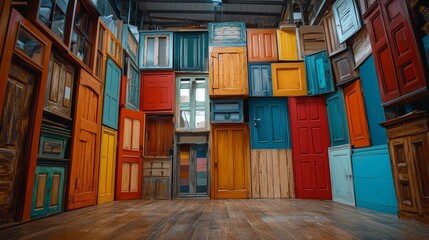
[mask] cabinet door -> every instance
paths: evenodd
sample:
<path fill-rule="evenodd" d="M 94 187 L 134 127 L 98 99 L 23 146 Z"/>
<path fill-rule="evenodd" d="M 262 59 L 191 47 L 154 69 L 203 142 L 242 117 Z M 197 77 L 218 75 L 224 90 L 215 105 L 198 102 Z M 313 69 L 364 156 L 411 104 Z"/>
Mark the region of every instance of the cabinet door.
<path fill-rule="evenodd" d="M 337 86 L 340 86 L 353 80 L 357 78 L 358 78 L 358 74 L 355 70 L 355 66 L 354 59 L 352 51 L 349 48 L 348 50 L 334 56 L 331 59 L 332 68 L 334 73 L 334 77 Z"/>
<path fill-rule="evenodd" d="M 368 32 L 366 27 L 363 27 L 357 35 L 352 39 L 351 44 L 351 45 L 353 52 L 356 67 L 358 67 L 370 56 L 372 52 L 370 39 L 369 38 Z"/>
<path fill-rule="evenodd" d="M 292 29 L 294 30 L 277 30 L 277 39 L 278 43 L 279 59 L 280 61 L 285 60 L 289 60 L 294 61 L 299 59 L 298 52 L 298 48 L 296 34 L 296 29 Z"/>
<path fill-rule="evenodd" d="M 304 62 L 296 62 L 294 63 L 275 63 L 271 64 L 272 75 L 273 85 L 273 96 L 307 96 L 307 87 L 305 70 L 304 66 Z"/>
<path fill-rule="evenodd" d="M 298 28 L 299 42 L 299 57 L 301 58 L 306 55 L 307 55 L 324 50 L 326 50 L 325 35 L 323 26 L 302 26 Z"/>
<path fill-rule="evenodd" d="M 349 145 L 345 145 L 347 146 L 331 147 L 329 149 L 329 162 L 331 179 L 332 189 L 332 197 L 333 201 L 339 202 L 348 205 L 355 206 L 355 202 L 354 185 L 352 169 L 351 162 L 351 150 Z"/>
<path fill-rule="evenodd" d="M 345 106 L 344 99 L 343 90 L 339 88 L 336 92 L 326 96 L 326 101 L 328 122 L 330 134 L 331 145 L 336 146 L 350 143 L 349 142 L 349 136 L 347 119 Z"/>
<path fill-rule="evenodd" d="M 344 90 L 344 95 L 349 128 L 350 140 L 350 144 L 355 148 L 370 146 L 370 141 L 368 125 L 365 108 L 363 95 L 362 93 L 360 79 L 347 86 Z"/>
<path fill-rule="evenodd" d="M 310 55 L 305 56 L 305 66 L 307 79 L 308 93 L 309 96 L 314 95 L 318 95 L 327 93 L 335 91 L 334 90 L 333 80 L 330 62 L 326 50 L 318 53 Z"/>
<path fill-rule="evenodd" d="M 211 131 L 212 136 L 211 157 L 211 197 L 216 199 L 225 198 L 250 198 L 250 161 L 249 134 L 248 125 L 244 124 L 225 125 L 213 125 Z"/>
<path fill-rule="evenodd" d="M 208 33 L 200 33 L 174 33 L 174 59 L 175 57 L 174 65 L 175 63 L 174 69 L 177 71 L 208 71 Z"/>
<path fill-rule="evenodd" d="M 142 73 L 142 88 L 141 93 L 142 97 L 142 111 L 170 112 L 173 112 L 174 100 L 174 86 L 173 82 L 174 78 L 174 72 L 152 72 L 150 73 Z"/>
<path fill-rule="evenodd" d="M 248 59 L 249 62 L 267 62 L 278 61 L 276 30 L 274 29 L 247 29 L 247 37 Z"/>
<path fill-rule="evenodd" d="M 249 84 L 250 96 L 254 97 L 255 96 L 272 96 L 271 71 L 271 65 L 269 64 L 251 64 L 253 63 L 249 64 Z"/>
<path fill-rule="evenodd" d="M 294 172 L 296 197 L 299 198 L 322 199 L 332 199 L 328 154 L 329 140 L 329 133 L 327 121 L 325 101 L 324 97 L 319 97 L 311 97 L 289 98 L 289 107 L 291 123 L 292 144 L 292 148 Z"/>
<path fill-rule="evenodd" d="M 155 32 L 151 31 L 149 32 L 140 32 L 140 36 L 139 59 L 139 69 L 172 69 L 173 65 L 173 36 L 172 32 Z"/>
<path fill-rule="evenodd" d="M 333 14 L 336 22 L 338 37 L 341 44 L 349 38 L 361 28 L 361 23 L 360 16 L 358 12 L 357 6 L 354 0 L 337 0 L 333 5 Z"/>
<path fill-rule="evenodd" d="M 117 131 L 112 130 L 106 127 L 102 127 L 101 143 L 100 158 L 99 183 L 98 190 L 98 204 L 114 201 L 115 172 L 116 162 L 117 157 L 116 153 L 117 143 Z"/>
<path fill-rule="evenodd" d="M 167 200 L 171 199 L 171 179 L 168 177 L 156 177 L 155 189 L 155 199 Z"/>
<path fill-rule="evenodd" d="M 121 70 L 109 57 L 107 61 L 106 74 L 104 95 L 103 112 L 103 119 L 102 123 L 107 126 L 116 130 L 118 129 L 119 107 L 119 98 L 120 88 L 121 74 Z"/>
<path fill-rule="evenodd" d="M 378 82 L 380 89 L 381 96 L 383 103 L 387 102 L 399 97 L 400 95 L 398 83 L 396 79 L 396 72 L 393 60 L 390 49 L 388 45 L 388 39 L 381 12 L 379 5 L 378 4 L 372 12 L 365 20 L 371 42 L 372 50 L 375 62 L 376 70 L 377 74 Z"/>
<path fill-rule="evenodd" d="M 346 43 L 340 43 L 337 32 L 337 27 L 333 13 L 332 8 L 330 8 L 323 18 L 323 24 L 325 32 L 325 36 L 328 54 L 331 56 L 341 51 L 346 49 L 347 47 Z"/>
<path fill-rule="evenodd" d="M 414 33 L 406 1 L 396 0 L 381 0 L 380 3 L 385 27 L 388 38 L 390 50 L 395 65 L 396 73 L 396 80 L 399 85 L 401 95 L 409 94 L 426 87 L 426 81 L 423 68 L 423 62 L 417 46 L 416 37 Z"/>
<path fill-rule="evenodd" d="M 144 123 L 144 113 L 123 108 L 121 109 L 118 151 L 118 161 L 116 175 L 116 200 L 133 199 L 141 198 L 142 168 L 142 163 Z"/>
<path fill-rule="evenodd" d="M 31 213 L 31 217 L 35 217 L 47 215 L 63 211 L 63 199 L 65 175 L 65 167 L 40 166 L 36 167 L 34 186 L 33 189 L 33 195 Z"/>
<path fill-rule="evenodd" d="M 208 23 L 209 39 L 209 46 L 246 46 L 246 24 L 243 22 L 225 22 L 221 23 Z"/>
<path fill-rule="evenodd" d="M 98 177 L 100 145 L 101 114 L 102 104 L 102 84 L 95 78 L 85 71 L 81 69 L 79 84 L 76 97 L 76 106 L 80 106 L 76 110 L 74 118 L 75 121 L 73 129 L 73 146 L 71 150 L 71 158 L 70 185 L 68 193 L 68 209 L 73 209 L 96 204 L 97 196 Z"/>
<path fill-rule="evenodd" d="M 290 148 L 289 115 L 288 117 L 287 102 L 287 98 L 278 98 L 276 99 L 253 99 L 249 100 L 251 135 L 251 149 L 283 149 Z"/>
<path fill-rule="evenodd" d="M 125 89 L 125 108 L 133 110 L 138 111 L 140 106 L 140 90 L 141 88 L 140 83 L 140 79 L 141 75 L 140 72 L 136 66 L 132 63 L 131 59 L 128 58 L 127 77 Z"/>
<path fill-rule="evenodd" d="M 243 122 L 244 118 L 243 113 L 243 100 L 241 99 L 234 100 L 228 99 L 229 100 L 219 99 L 213 99 L 211 102 L 211 123 L 218 123 L 239 122 Z"/>
<path fill-rule="evenodd" d="M 429 145 L 429 133 L 424 133 L 415 136 L 411 136 L 409 140 L 410 144 L 410 152 L 412 155 L 415 167 L 415 175 L 419 180 L 417 181 L 419 185 L 418 186 L 419 195 L 421 202 L 422 208 L 427 208 L 429 205 Z"/>
<path fill-rule="evenodd" d="M 50 65 L 51 71 L 48 81 L 46 90 L 44 110 L 63 117 L 70 119 L 71 115 L 72 101 L 73 94 L 74 72 L 74 68 L 69 64 L 61 60 L 55 55 L 52 56 Z"/>
<path fill-rule="evenodd" d="M 173 141 L 173 116 L 147 116 L 146 121 L 145 135 L 146 139 L 145 144 L 145 156 L 169 156 L 169 153 L 172 147 Z"/>
<path fill-rule="evenodd" d="M 212 96 L 225 96 L 244 95 L 248 95 L 248 75 L 247 66 L 246 47 L 211 47 L 210 49 L 209 84 L 210 82 L 209 95 Z"/>

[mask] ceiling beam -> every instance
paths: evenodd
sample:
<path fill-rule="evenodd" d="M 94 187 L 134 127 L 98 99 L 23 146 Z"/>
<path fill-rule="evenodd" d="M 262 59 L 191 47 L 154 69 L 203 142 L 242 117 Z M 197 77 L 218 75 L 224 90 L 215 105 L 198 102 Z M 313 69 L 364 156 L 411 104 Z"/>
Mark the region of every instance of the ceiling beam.
<path fill-rule="evenodd" d="M 208 10 L 147 10 L 147 13 L 151 13 L 172 14 L 215 14 L 215 11 L 211 10 L 207 11 Z M 223 11 L 222 14 L 227 15 L 244 15 L 265 16 L 275 16 L 277 17 L 281 15 L 281 12 L 251 12 L 231 11 Z"/>
<path fill-rule="evenodd" d="M 267 1 L 247 0 L 223 0 L 223 4 L 243 4 L 262 5 L 278 5 L 280 6 L 285 5 L 284 1 Z M 142 3 L 146 2 L 150 2 L 169 3 L 213 3 L 213 1 L 211 0 L 138 0 L 138 2 Z"/>

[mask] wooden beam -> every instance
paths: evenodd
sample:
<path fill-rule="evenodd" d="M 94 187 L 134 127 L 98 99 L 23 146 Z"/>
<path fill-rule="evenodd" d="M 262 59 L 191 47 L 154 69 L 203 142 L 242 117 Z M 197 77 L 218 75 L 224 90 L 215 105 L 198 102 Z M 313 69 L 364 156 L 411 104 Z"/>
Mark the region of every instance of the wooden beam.
<path fill-rule="evenodd" d="M 286 4 L 282 1 L 267 1 L 247 0 L 223 0 L 223 4 L 242 4 L 261 5 L 278 5 L 280 6 Z M 213 1 L 211 0 L 138 0 L 139 3 L 149 2 L 168 3 L 213 3 Z"/>
<path fill-rule="evenodd" d="M 215 11 L 209 10 L 210 11 L 204 10 L 155 10 L 148 10 L 148 13 L 172 14 L 215 14 Z M 223 11 L 222 13 L 225 15 L 244 15 L 265 16 L 274 16 L 279 17 L 281 14 L 281 12 L 251 12 L 231 11 Z"/>

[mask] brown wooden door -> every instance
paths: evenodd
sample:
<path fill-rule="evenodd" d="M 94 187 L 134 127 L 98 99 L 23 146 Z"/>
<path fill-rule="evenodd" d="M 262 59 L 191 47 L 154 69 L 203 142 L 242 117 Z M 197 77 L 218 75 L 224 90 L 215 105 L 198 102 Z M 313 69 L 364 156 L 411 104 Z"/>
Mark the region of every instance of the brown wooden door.
<path fill-rule="evenodd" d="M 145 156 L 161 156 L 165 157 L 170 155 L 169 153 L 172 148 L 173 140 L 173 116 L 167 115 L 163 116 L 147 116 L 146 121 L 145 135 L 146 139 L 145 144 Z"/>
<path fill-rule="evenodd" d="M 355 72 L 355 64 L 353 54 L 351 50 L 352 49 L 347 50 L 335 55 L 335 56 L 331 57 L 331 62 L 335 81 L 337 86 L 339 86 L 349 82 L 355 79 L 359 76 L 357 72 L 356 70 Z"/>
<path fill-rule="evenodd" d="M 142 165 L 144 122 L 144 113 L 123 108 L 121 108 L 120 117 L 118 153 L 118 158 L 116 186 L 116 200 L 133 199 L 141 198 L 142 170 Z"/>
<path fill-rule="evenodd" d="M 409 137 L 410 147 L 409 153 L 413 155 L 412 156 L 415 168 L 415 176 L 419 179 L 418 182 L 419 195 L 422 207 L 425 208 L 429 207 L 429 133 L 428 132 Z"/>
<path fill-rule="evenodd" d="M 323 18 L 323 24 L 325 32 L 325 37 L 326 41 L 327 49 L 329 56 L 332 56 L 337 53 L 346 49 L 347 45 L 344 43 L 340 44 L 340 43 L 336 29 L 337 29 L 337 27 L 333 13 L 332 8 L 330 8 Z"/>
<path fill-rule="evenodd" d="M 213 125 L 211 132 L 212 136 L 211 157 L 211 198 L 219 199 L 220 198 L 249 198 L 250 194 L 250 166 L 249 129 L 247 124 L 224 124 L 222 125 Z"/>
<path fill-rule="evenodd" d="M 70 179 L 68 195 L 68 200 L 67 209 L 73 209 L 96 204 L 97 196 L 98 176 L 100 145 L 101 119 L 102 107 L 102 84 L 95 78 L 85 71 L 81 69 L 78 88 L 77 88 L 75 117 L 74 117 L 73 140 L 71 154 Z"/>
<path fill-rule="evenodd" d="M 247 29 L 247 40 L 248 58 L 249 62 L 269 62 L 278 61 L 277 41 L 276 34 L 276 29 Z"/>
<path fill-rule="evenodd" d="M 289 107 L 291 123 L 293 164 L 294 168 L 295 186 L 296 198 L 323 199 L 332 199 L 328 153 L 328 149 L 330 140 L 329 135 L 325 102 L 325 97 L 302 97 L 300 98 L 289 98 Z"/>

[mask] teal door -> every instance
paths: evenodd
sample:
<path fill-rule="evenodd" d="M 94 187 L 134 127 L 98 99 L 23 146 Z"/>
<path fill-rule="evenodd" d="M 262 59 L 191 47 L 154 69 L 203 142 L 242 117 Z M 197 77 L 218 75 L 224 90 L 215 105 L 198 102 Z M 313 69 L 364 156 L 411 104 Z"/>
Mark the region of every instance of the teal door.
<path fill-rule="evenodd" d="M 36 169 L 35 178 L 32 197 L 32 202 L 31 217 L 36 217 L 43 216 L 64 211 L 63 210 L 63 198 L 65 174 L 65 168 L 63 167 L 41 166 L 37 166 Z"/>
<path fill-rule="evenodd" d="M 102 124 L 107 126 L 116 130 L 118 129 L 119 107 L 120 79 L 121 81 L 121 69 L 108 57 L 106 70 L 104 99 L 103 108 L 103 115 Z"/>
<path fill-rule="evenodd" d="M 140 72 L 137 68 L 132 62 L 130 58 L 128 58 L 127 82 L 126 88 L 125 106 L 125 108 L 137 111 L 139 110 L 140 96 Z"/>
<path fill-rule="evenodd" d="M 174 36 L 174 69 L 177 71 L 208 71 L 208 33 L 200 32 L 202 33 L 196 32 L 198 33 L 175 33 Z"/>
<path fill-rule="evenodd" d="M 251 149 L 286 149 L 291 147 L 290 140 L 289 121 L 286 98 L 271 98 L 265 99 L 250 99 L 249 102 L 250 115 L 251 145 Z"/>
<path fill-rule="evenodd" d="M 338 91 L 334 93 L 327 95 L 326 100 L 327 112 L 328 122 L 330 134 L 330 138 L 331 146 L 336 146 L 350 143 L 349 142 L 349 138 L 347 118 L 346 114 L 345 109 L 344 97 L 342 89 L 338 89 Z"/>
<path fill-rule="evenodd" d="M 339 202 L 345 204 L 355 206 L 354 182 L 353 179 L 351 160 L 351 149 L 349 144 L 329 148 L 329 161 L 330 171 L 332 190 L 332 197 L 333 201 Z"/>
<path fill-rule="evenodd" d="M 270 63 L 263 64 L 259 63 L 257 64 L 249 64 L 249 84 L 250 96 L 254 97 L 255 96 L 272 96 L 272 92 L 271 71 L 271 67 Z"/>
<path fill-rule="evenodd" d="M 305 56 L 305 63 L 307 76 L 307 80 L 308 94 L 310 96 L 314 95 L 318 95 L 328 93 L 334 91 L 333 78 L 330 62 L 326 51 L 322 51 L 311 55 Z"/>

